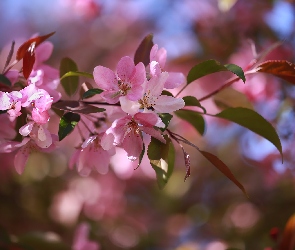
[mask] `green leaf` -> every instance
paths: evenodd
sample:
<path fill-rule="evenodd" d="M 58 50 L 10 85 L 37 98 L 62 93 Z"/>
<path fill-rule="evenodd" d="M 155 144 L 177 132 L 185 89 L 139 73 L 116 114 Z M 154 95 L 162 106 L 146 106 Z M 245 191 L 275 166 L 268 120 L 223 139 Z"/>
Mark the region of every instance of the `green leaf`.
<path fill-rule="evenodd" d="M 216 94 L 213 98 L 215 103 L 219 108 L 223 109 L 231 107 L 242 107 L 254 110 L 252 103 L 249 100 L 246 95 L 230 87 L 228 87 Z"/>
<path fill-rule="evenodd" d="M 245 78 L 244 72 L 241 67 L 238 66 L 234 64 L 228 64 L 224 65 L 226 68 L 234 74 L 237 75 L 245 84 L 246 79 Z"/>
<path fill-rule="evenodd" d="M 60 67 L 60 73 L 61 83 L 67 95 L 70 96 L 74 95 L 77 90 L 79 83 L 79 76 L 72 73 L 74 72 L 78 72 L 78 68 L 75 62 L 71 59 L 66 57 L 61 60 Z M 68 74 L 72 76 L 64 76 L 68 73 Z"/>
<path fill-rule="evenodd" d="M 158 140 L 152 137 L 151 141 L 148 147 L 148 155 L 151 164 L 156 173 L 157 178 L 157 182 L 160 189 L 163 189 L 168 181 L 172 173 L 174 168 L 175 154 L 175 150 L 173 144 L 166 134 L 165 138 L 166 140 L 166 144 L 164 144 Z"/>
<path fill-rule="evenodd" d="M 163 90 L 161 94 L 161 95 L 165 95 L 174 97 L 172 93 L 166 90 Z"/>
<path fill-rule="evenodd" d="M 201 108 L 204 112 L 206 115 L 206 110 L 194 96 L 186 96 L 182 98 L 184 100 L 185 104 L 185 106 L 195 106 Z"/>
<path fill-rule="evenodd" d="M 240 188 L 247 197 L 249 197 L 248 196 L 245 189 L 241 183 L 237 180 L 231 171 L 219 158 L 212 154 L 211 153 L 200 150 L 198 151 L 209 161 L 218 169 L 229 179 Z"/>
<path fill-rule="evenodd" d="M 213 60 L 208 60 L 195 65 L 189 72 L 187 78 L 187 84 L 189 84 L 194 81 L 204 76 L 214 73 L 222 71 L 230 71 L 235 74 L 241 79 L 245 82 L 245 78 L 243 70 L 238 66 L 233 64 L 221 65 L 220 62 Z"/>
<path fill-rule="evenodd" d="M 59 79 L 62 80 L 68 77 L 80 76 L 88 78 L 94 79 L 93 75 L 87 72 L 75 71 L 70 71 L 66 73 Z"/>
<path fill-rule="evenodd" d="M 214 116 L 221 118 L 234 122 L 254 132 L 268 140 L 277 148 L 281 155 L 283 161 L 283 156 L 281 142 L 277 133 L 273 126 L 264 118 L 261 115 L 254 111 L 246 108 L 229 108 L 221 112 Z"/>
<path fill-rule="evenodd" d="M 159 114 L 159 115 L 162 121 L 165 125 L 165 126 L 164 128 L 160 128 L 160 129 L 162 132 L 166 130 L 173 116 L 174 115 L 172 115 L 169 113 L 163 113 Z"/>
<path fill-rule="evenodd" d="M 104 112 L 105 110 L 104 108 L 100 108 L 86 103 L 87 102 L 75 101 L 60 101 L 52 104 L 52 107 L 60 110 L 71 111 L 69 112 L 85 114 L 94 113 Z"/>
<path fill-rule="evenodd" d="M 103 90 L 96 88 L 92 88 L 94 89 L 90 89 L 83 94 L 82 99 L 86 99 L 92 97 L 97 94 L 99 94 L 103 92 Z"/>
<path fill-rule="evenodd" d="M 2 83 L 7 86 L 10 87 L 11 87 L 11 82 L 10 81 L 5 75 L 1 74 L 0 75 L 0 83 Z"/>
<path fill-rule="evenodd" d="M 202 135 L 204 135 L 205 131 L 205 121 L 203 117 L 203 116 L 196 112 L 191 110 L 179 110 L 174 112 L 178 117 L 188 122 Z"/>
<path fill-rule="evenodd" d="M 154 44 L 153 41 L 153 34 L 150 34 L 146 36 L 140 44 L 135 53 L 134 59 L 134 63 L 137 64 L 140 62 L 141 62 L 146 66 L 149 64 L 150 60 L 150 51 Z"/>
<path fill-rule="evenodd" d="M 66 137 L 67 135 L 71 133 L 77 124 L 80 120 L 80 116 L 81 115 L 70 112 L 68 112 L 61 117 L 59 125 L 59 132 L 58 130 L 59 141 L 60 141 Z"/>

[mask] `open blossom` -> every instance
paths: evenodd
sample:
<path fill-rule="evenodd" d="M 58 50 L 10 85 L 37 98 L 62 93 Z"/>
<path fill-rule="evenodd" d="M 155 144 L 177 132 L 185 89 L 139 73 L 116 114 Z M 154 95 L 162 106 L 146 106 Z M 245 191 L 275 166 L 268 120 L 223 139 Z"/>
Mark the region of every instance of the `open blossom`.
<path fill-rule="evenodd" d="M 95 67 L 93 73 L 94 79 L 99 88 L 103 89 L 104 91 L 101 95 L 107 103 L 113 104 L 118 102 L 120 97 L 124 96 L 128 99 L 134 101 L 138 100 L 141 96 L 143 91 L 142 85 L 146 80 L 146 73 L 145 68 L 143 63 L 139 63 L 135 66 L 133 61 L 131 57 L 126 56 L 121 59 L 118 63 L 116 73 L 106 67 L 100 66 Z"/>
<path fill-rule="evenodd" d="M 163 48 L 158 49 L 158 45 L 156 43 L 152 48 L 150 54 L 150 63 L 149 68 L 151 76 L 156 76 L 160 74 L 160 73 L 164 71 L 165 63 L 166 63 L 167 53 L 165 49 Z M 164 86 L 164 88 L 169 89 L 173 89 L 178 87 L 186 81 L 185 78 L 184 74 L 179 72 L 169 72 L 169 75 L 166 80 Z"/>
<path fill-rule="evenodd" d="M 136 160 L 140 155 L 143 149 L 143 141 L 141 133 L 143 132 L 154 137 L 164 143 L 166 142 L 162 135 L 160 131 L 157 130 L 153 127 L 159 122 L 158 119 L 159 119 L 157 115 L 153 113 L 138 113 L 133 116 L 129 115 L 122 118 L 115 120 L 110 128 L 105 132 L 108 134 L 113 134 L 115 139 L 114 140 L 115 145 L 123 148 L 127 153 L 128 158 L 131 160 Z"/>
<path fill-rule="evenodd" d="M 91 136 L 87 139 L 84 142 L 79 149 L 76 150 L 72 157 L 70 161 L 70 168 L 73 168 L 73 165 L 76 164 L 78 173 L 83 176 L 88 176 L 94 167 L 99 173 L 103 174 L 107 173 L 110 161 L 110 157 L 115 154 L 115 149 L 113 143 L 115 137 L 111 134 L 99 133 L 101 134 Z"/>
<path fill-rule="evenodd" d="M 4 92 L 0 91 L 0 110 L 4 110 L 3 111 L 7 110 L 7 113 L 13 118 L 15 118 L 21 115 L 20 109 L 21 110 L 22 95 L 20 92 L 16 91 L 8 92 Z"/>
<path fill-rule="evenodd" d="M 123 109 L 126 113 L 133 114 L 137 113 L 142 108 L 145 112 L 149 110 L 153 110 L 157 113 L 170 113 L 177 110 L 184 108 L 185 104 L 182 98 L 176 98 L 172 96 L 162 95 L 161 94 L 163 90 L 166 81 L 169 75 L 168 72 L 163 72 L 158 75 L 154 76 L 146 83 L 145 90 L 143 94 L 140 99 L 136 102 L 134 102 L 124 99 L 121 104 Z"/>
<path fill-rule="evenodd" d="M 48 148 L 52 143 L 52 136 L 50 132 L 44 127 L 46 126 L 42 124 L 38 124 L 34 122 L 30 122 L 26 124 L 19 129 L 19 133 L 24 136 L 30 136 L 31 139 L 41 148 Z"/>

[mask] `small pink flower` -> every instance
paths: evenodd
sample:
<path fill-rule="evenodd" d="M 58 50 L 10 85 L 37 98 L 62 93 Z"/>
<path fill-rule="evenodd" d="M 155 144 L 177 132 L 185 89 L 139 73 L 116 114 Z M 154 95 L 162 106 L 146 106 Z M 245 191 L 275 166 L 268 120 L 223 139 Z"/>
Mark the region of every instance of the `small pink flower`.
<path fill-rule="evenodd" d="M 143 141 L 141 133 L 144 132 L 149 135 L 159 140 L 165 144 L 165 140 L 162 135 L 160 131 L 153 128 L 158 122 L 158 116 L 153 113 L 138 113 L 133 116 L 129 115 L 122 118 L 115 120 L 110 128 L 105 132 L 108 134 L 113 134 L 115 139 L 113 143 L 117 146 L 121 146 L 127 153 L 128 158 L 131 160 L 136 160 L 142 152 L 143 148 Z"/>
<path fill-rule="evenodd" d="M 95 242 L 88 239 L 88 237 L 90 229 L 89 225 L 85 223 L 81 223 L 83 224 L 80 224 L 75 232 L 75 234 L 72 247 L 73 250 L 98 250 L 100 249 L 99 244 Z"/>
<path fill-rule="evenodd" d="M 34 139 L 34 141 L 38 147 L 43 148 L 49 148 L 51 145 L 53 141 L 51 133 L 46 129 L 44 125 L 38 124 L 34 122 L 30 122 L 26 124 L 19 129 L 19 133 L 24 136 L 30 136 L 33 141 Z"/>
<path fill-rule="evenodd" d="M 20 92 L 16 91 L 8 92 L 4 92 L 0 91 L 0 110 L 7 110 L 7 112 L 11 117 L 15 118 L 21 115 L 20 109 L 21 111 L 21 105 L 22 95 Z"/>
<path fill-rule="evenodd" d="M 116 73 L 106 67 L 100 66 L 95 67 L 93 73 L 95 81 L 99 88 L 103 89 L 104 91 L 101 95 L 107 103 L 113 104 L 118 102 L 120 96 L 126 96 L 130 100 L 134 101 L 138 100 L 141 96 L 143 91 L 142 85 L 146 80 L 146 72 L 143 63 L 139 63 L 135 66 L 133 61 L 130 57 L 126 56 L 121 59 L 118 64 Z"/>
<path fill-rule="evenodd" d="M 18 174 L 22 174 L 26 165 L 28 159 L 30 154 L 34 152 L 50 152 L 55 149 L 55 144 L 53 143 L 48 147 L 42 148 L 37 145 L 35 140 L 32 140 L 31 138 L 25 137 L 22 142 L 18 143 L 14 142 L 12 142 L 11 149 L 10 151 L 15 151 L 13 150 L 19 149 L 15 156 L 14 161 L 14 165 L 16 170 Z M 53 137 L 53 140 L 55 141 L 58 139 L 55 137 Z"/>
<path fill-rule="evenodd" d="M 170 113 L 177 110 L 184 108 L 185 104 L 182 98 L 176 98 L 172 96 L 162 95 L 161 94 L 163 90 L 166 81 L 168 77 L 168 72 L 163 72 L 158 75 L 152 77 L 146 84 L 144 93 L 138 102 L 133 102 L 122 98 L 121 105 L 122 108 L 126 113 L 133 114 L 137 113 L 141 108 L 146 112 L 149 110 L 153 110 L 157 113 Z"/>
<path fill-rule="evenodd" d="M 100 134 L 91 136 L 87 139 L 84 142 L 79 149 L 76 150 L 71 159 L 69 165 L 71 170 L 76 163 L 78 173 L 83 176 L 88 176 L 94 167 L 100 174 L 105 174 L 107 173 L 110 161 L 110 157 L 115 154 L 115 149 L 113 143 L 115 137 L 111 134 L 100 133 Z"/>

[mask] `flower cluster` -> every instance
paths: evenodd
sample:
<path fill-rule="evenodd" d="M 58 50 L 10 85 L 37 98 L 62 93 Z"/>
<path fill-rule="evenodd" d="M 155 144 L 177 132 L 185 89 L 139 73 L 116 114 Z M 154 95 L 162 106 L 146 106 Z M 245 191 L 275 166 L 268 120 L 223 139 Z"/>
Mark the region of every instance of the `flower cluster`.
<path fill-rule="evenodd" d="M 49 111 L 53 102 L 59 101 L 61 95 L 56 89 L 59 83 L 59 71 L 43 63 L 45 62 L 52 53 L 53 45 L 49 42 L 43 42 L 35 51 L 35 55 L 36 59 L 29 77 L 25 80 L 17 70 L 9 69 L 2 75 L 12 84 L 8 87 L 1 84 L 8 91 L 0 91 L 0 100 L 1 120 L 7 124 L 9 123 L 17 125 L 16 119 L 21 117 L 22 123 L 18 128 L 18 135 L 16 135 L 13 129 L 0 134 L 0 153 L 8 153 L 19 149 L 15 156 L 14 163 L 18 173 L 22 173 L 26 164 L 29 154 L 34 151 L 51 151 L 54 147 L 54 141 L 56 141 L 56 135 L 51 134 L 46 127 L 50 117 Z"/>
<path fill-rule="evenodd" d="M 95 67 L 93 74 L 95 82 L 99 88 L 104 91 L 99 95 L 107 104 L 111 105 L 119 103 L 122 111 L 120 116 L 113 120 L 111 126 L 103 129 L 99 128 L 97 133 L 91 132 L 90 137 L 87 138 L 75 152 L 70 162 L 71 169 L 76 161 L 77 169 L 81 175 L 88 175 L 93 167 L 102 174 L 106 172 L 110 161 L 110 157 L 115 154 L 114 147 L 122 147 L 127 153 L 128 159 L 133 161 L 138 160 L 144 149 L 143 135 L 152 136 L 165 144 L 165 140 L 159 128 L 166 127 L 158 114 L 169 113 L 183 108 L 185 104 L 183 99 L 162 94 L 164 89 L 176 88 L 185 82 L 185 78 L 183 74 L 179 73 L 171 73 L 176 76 L 171 78 L 170 73 L 164 71 L 166 56 L 166 51 L 163 47 L 158 51 L 158 45 L 154 45 L 151 50 L 150 55 L 150 63 L 146 66 L 140 61 L 136 66 L 132 58 L 125 56 L 119 61 L 115 72 L 108 68 L 101 66 Z"/>
<path fill-rule="evenodd" d="M 79 131 L 83 141 L 73 154 L 69 162 L 70 169 L 76 165 L 78 173 L 86 177 L 94 167 L 99 173 L 103 174 L 107 172 L 111 157 L 116 153 L 115 147 L 122 147 L 127 153 L 128 159 L 134 161 L 139 159 L 144 152 L 145 148 L 143 137 L 153 137 L 162 142 L 166 143 L 161 129 L 166 127 L 160 116 L 163 113 L 169 113 L 183 108 L 185 104 L 183 99 L 174 97 L 163 90 L 177 88 L 186 81 L 183 73 L 165 72 L 166 52 L 164 48 L 158 49 L 158 45 L 153 45 L 150 52 L 150 62 L 146 65 L 142 62 L 135 63 L 131 57 L 125 56 L 119 61 L 115 72 L 108 68 L 101 66 L 95 67 L 93 73 L 94 80 L 101 93 L 98 98 L 104 102 L 99 102 L 114 109 L 119 108 L 118 115 L 112 116 L 110 111 L 103 120 L 99 113 L 95 114 L 83 114 L 81 121 L 85 125 L 86 131 L 79 127 Z M 51 134 L 47 127 L 50 116 L 51 105 L 59 101 L 62 94 L 56 90 L 60 82 L 58 70 L 44 64 L 52 52 L 53 46 L 50 42 L 44 42 L 40 40 L 48 36 L 43 36 L 34 40 L 30 40 L 21 47 L 22 51 L 17 54 L 24 53 L 23 71 L 30 72 L 23 75 L 10 67 L 3 70 L 3 77 L 11 82 L 9 87 L 3 85 L 0 92 L 0 100 L 1 120 L 13 127 L 17 128 L 17 134 L 12 128 L 10 134 L 0 135 L 1 153 L 8 153 L 18 149 L 14 159 L 15 166 L 18 173 L 23 173 L 29 154 L 35 151 L 51 151 L 55 146 L 58 136 Z M 33 58 L 25 61 L 25 56 Z M 35 41 L 39 42 L 37 47 Z M 65 109 L 67 115 L 69 110 Z"/>

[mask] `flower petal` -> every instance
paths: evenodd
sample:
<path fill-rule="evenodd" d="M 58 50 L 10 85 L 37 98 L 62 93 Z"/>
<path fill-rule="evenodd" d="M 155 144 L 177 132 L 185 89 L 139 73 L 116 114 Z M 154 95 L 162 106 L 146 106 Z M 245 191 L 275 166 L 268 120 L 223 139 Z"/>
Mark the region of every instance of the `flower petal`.
<path fill-rule="evenodd" d="M 160 95 L 156 101 L 156 105 L 155 103 L 154 108 L 158 113 L 170 113 L 174 111 L 178 110 L 184 107 L 185 106 L 185 102 L 181 98 L 177 98 L 170 96 L 162 95 L 161 97 Z"/>
<path fill-rule="evenodd" d="M 178 87 L 187 81 L 183 73 L 175 72 L 169 72 L 169 76 L 167 80 L 164 85 L 164 88 L 171 89 L 177 88 Z"/>
<path fill-rule="evenodd" d="M 94 79 L 99 88 L 103 89 L 104 90 L 119 90 L 117 78 L 114 72 L 108 68 L 102 66 L 98 66 L 94 68 L 94 72 L 93 73 Z"/>
<path fill-rule="evenodd" d="M 128 56 L 124 56 L 126 57 L 122 57 L 120 61 L 118 62 L 117 69 L 117 74 L 120 79 L 124 82 L 130 82 L 130 81 L 132 77 L 135 72 L 135 67 L 134 62 L 132 58 Z"/>

